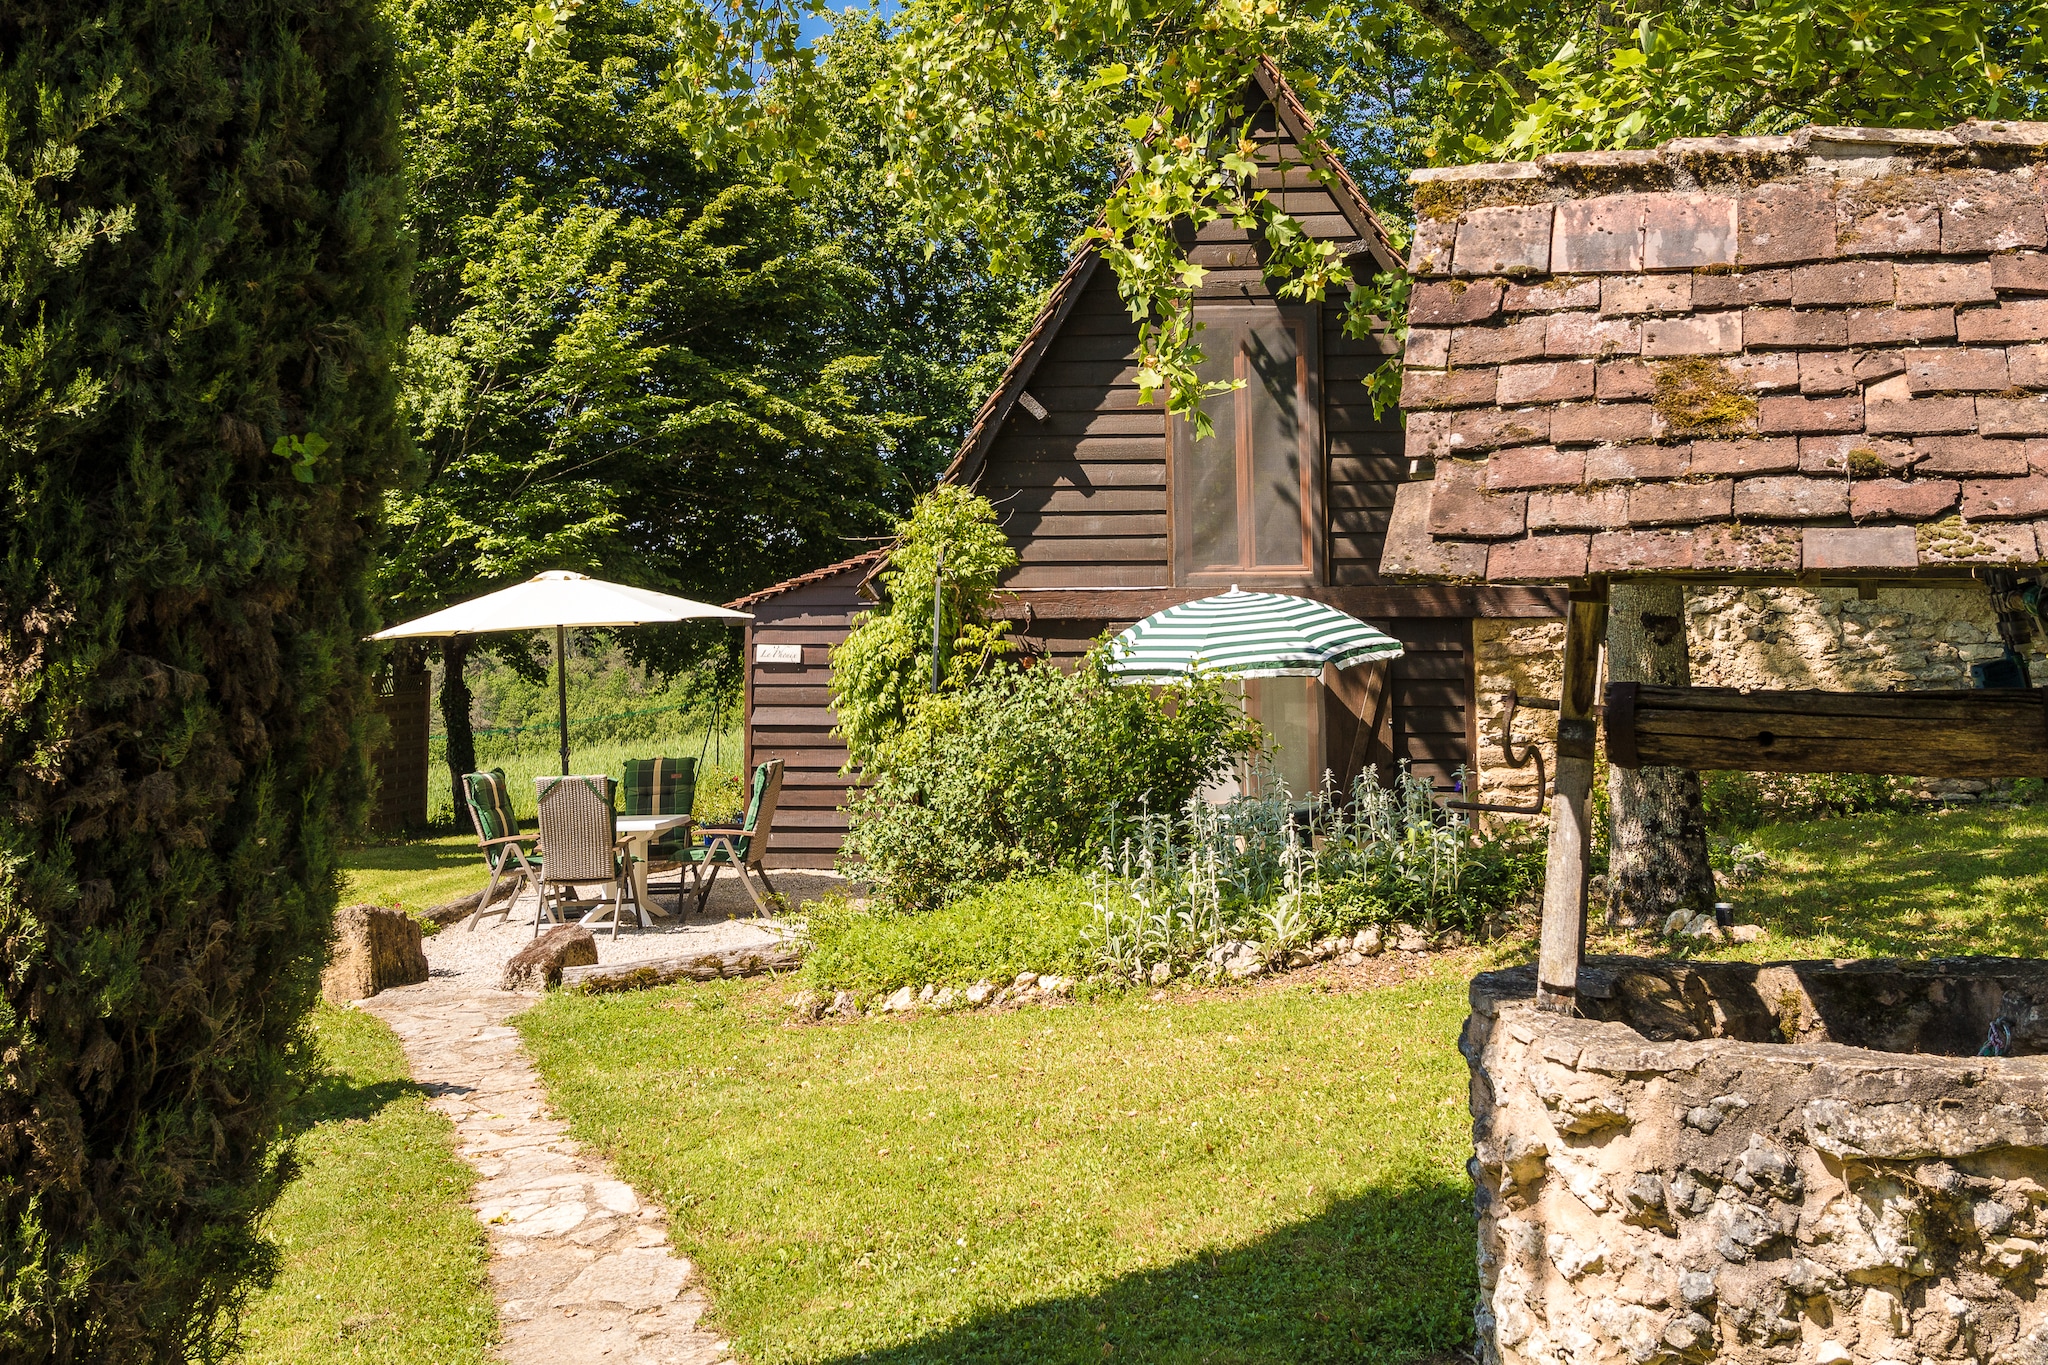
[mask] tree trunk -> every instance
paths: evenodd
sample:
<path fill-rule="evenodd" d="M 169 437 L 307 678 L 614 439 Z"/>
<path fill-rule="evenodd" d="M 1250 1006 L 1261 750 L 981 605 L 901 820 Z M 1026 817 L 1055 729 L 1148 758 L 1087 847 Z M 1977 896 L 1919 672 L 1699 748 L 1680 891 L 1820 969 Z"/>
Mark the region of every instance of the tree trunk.
<path fill-rule="evenodd" d="M 1611 829 L 1608 879 L 1609 919 L 1637 926 L 1655 923 L 1677 910 L 1710 911 L 1714 895 L 1699 779 L 1695 772 L 1680 768 L 1645 767 L 1633 770 L 1610 768 Z M 1608 643 L 1608 679 L 1674 686 L 1690 686 L 1682 586 L 1676 582 L 1621 582 L 1611 586 Z"/>
<path fill-rule="evenodd" d="M 476 770 L 475 744 L 471 726 L 472 697 L 464 672 L 471 644 L 459 636 L 443 641 L 444 678 L 439 697 L 446 739 L 445 754 L 449 771 L 453 815 L 459 829 L 469 826 L 463 781 L 465 775 Z"/>

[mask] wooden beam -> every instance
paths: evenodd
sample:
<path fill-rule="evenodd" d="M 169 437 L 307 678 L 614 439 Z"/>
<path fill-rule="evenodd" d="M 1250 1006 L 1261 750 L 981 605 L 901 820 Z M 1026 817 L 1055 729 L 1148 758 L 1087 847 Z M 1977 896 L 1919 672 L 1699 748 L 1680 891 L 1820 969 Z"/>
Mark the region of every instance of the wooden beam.
<path fill-rule="evenodd" d="M 1539 952 L 1537 999 L 1539 1008 L 1566 1015 L 1576 1011 L 1576 990 L 1585 929 L 1589 845 L 1588 802 L 1593 778 L 1596 729 L 1594 711 L 1607 612 L 1604 583 L 1572 594 L 1567 619 L 1556 765 Z"/>
<path fill-rule="evenodd" d="M 1521 619 L 1553 619 L 1565 614 L 1564 592 L 1548 587 L 1431 585 L 1331 586 L 1259 581 L 1253 575 L 1240 575 L 1247 589 L 1278 591 L 1321 601 L 1367 620 L 1385 620 L 1426 617 L 1471 617 Z M 1086 586 L 1022 588 L 998 596 L 995 614 L 1000 618 L 1023 618 L 1027 606 L 1036 620 L 1134 621 L 1160 610 L 1220 593 L 1229 585 L 1221 583 L 1185 588 L 1164 587 L 1106 591 Z"/>
<path fill-rule="evenodd" d="M 643 989 L 684 980 L 711 980 L 794 970 L 802 964 L 802 954 L 786 946 L 780 944 L 720 952 L 674 956 L 603 965 L 568 967 L 563 970 L 562 988 L 596 992 Z"/>
<path fill-rule="evenodd" d="M 1608 687 L 1605 720 L 1609 758 L 1618 767 L 1659 766 L 1765 772 L 1850 772 L 1937 777 L 2048 776 L 2048 689 L 2005 689 L 1854 693 L 1665 687 L 1615 682 Z"/>

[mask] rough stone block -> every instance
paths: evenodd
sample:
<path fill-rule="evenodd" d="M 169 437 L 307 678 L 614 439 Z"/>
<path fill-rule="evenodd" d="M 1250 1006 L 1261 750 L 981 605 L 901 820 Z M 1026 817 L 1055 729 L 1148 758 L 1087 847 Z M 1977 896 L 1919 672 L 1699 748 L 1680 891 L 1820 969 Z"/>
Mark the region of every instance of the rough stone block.
<path fill-rule="evenodd" d="M 1580 578 L 1586 576 L 1590 537 L 1583 534 L 1534 535 L 1528 539 L 1495 543 L 1489 553 L 1487 576 L 1493 582 L 1544 582 Z"/>
<path fill-rule="evenodd" d="M 2023 442 L 2030 471 L 2037 473 L 2048 473 L 2048 440 L 2030 439 Z"/>
<path fill-rule="evenodd" d="M 1445 412 L 1420 411 L 1405 414 L 1405 457 L 1411 461 L 1430 461 L 1451 456 L 1457 452 L 1450 442 L 1450 415 Z"/>
<path fill-rule="evenodd" d="M 1810 397 L 1799 396 L 1767 397 L 1760 400 L 1758 416 L 1760 431 L 1766 434 L 1825 434 L 1860 431 L 1863 426 L 1862 396 L 1859 392 L 1833 397 Z"/>
<path fill-rule="evenodd" d="M 1402 390 L 1402 405 L 1409 409 L 1451 408 L 1495 403 L 1497 371 L 1491 367 L 1445 371 L 1417 370 L 1405 374 Z"/>
<path fill-rule="evenodd" d="M 1978 432 L 1987 437 L 2014 436 L 2048 436 L 2048 393 L 2013 399 L 1980 397 L 1976 400 Z"/>
<path fill-rule="evenodd" d="M 1916 396 L 1933 393 L 1996 392 L 2005 390 L 2010 385 L 2006 351 L 1994 348 L 1942 347 L 1914 353 L 1906 357 L 1906 375 L 1910 392 Z"/>
<path fill-rule="evenodd" d="M 1450 329 L 1429 329 L 1417 328 L 1410 331 L 1405 352 L 1404 363 L 1407 368 L 1442 368 L 1448 364 L 1449 349 L 1452 333 Z"/>
<path fill-rule="evenodd" d="M 1647 314 L 1680 314 L 1692 311 L 1692 277 L 1688 275 L 1631 275 L 1610 277 L 1603 281 L 1599 309 L 1603 316 Z"/>
<path fill-rule="evenodd" d="M 1584 455 L 1577 451 L 1564 451 L 1545 445 L 1496 450 L 1486 461 L 1484 483 L 1489 490 L 1506 491 L 1576 486 L 1584 480 Z"/>
<path fill-rule="evenodd" d="M 1597 366 L 1596 383 L 1596 396 L 1603 401 L 1621 401 L 1651 397 L 1655 388 L 1655 370 L 1640 359 L 1626 359 L 1602 363 Z"/>
<path fill-rule="evenodd" d="M 1850 486 L 1850 515 L 1857 520 L 1923 520 L 1941 517 L 1956 506 L 1960 493 L 1960 484 L 1953 480 L 1924 478 L 1908 481 L 1890 478 L 1856 480 Z"/>
<path fill-rule="evenodd" d="M 1408 319 L 1411 325 L 1460 325 L 1486 321 L 1500 312 L 1505 282 L 1498 279 L 1475 279 L 1470 281 L 1458 280 L 1424 281 L 1413 287 L 1409 305 Z"/>
<path fill-rule="evenodd" d="M 1456 454 L 1467 455 L 1500 447 L 1541 443 L 1549 439 L 1550 412 L 1543 410 L 1504 411 L 1496 409 L 1460 410 L 1451 414 L 1445 439 L 1446 446 Z"/>
<path fill-rule="evenodd" d="M 1906 309 L 1894 308 L 1856 309 L 1846 313 L 1848 341 L 1852 346 L 1883 346 L 1953 339 L 1957 336 L 1955 310 L 1946 307 Z"/>
<path fill-rule="evenodd" d="M 1556 445 L 1588 445 L 1653 439 L 1659 432 L 1659 420 L 1652 405 L 1647 403 L 1624 403 L 1620 404 L 1589 404 L 1557 408 L 1550 413 L 1549 438 Z"/>
<path fill-rule="evenodd" d="M 1790 304 L 1792 288 L 1792 271 L 1782 268 L 1723 274 L 1702 274 L 1693 276 L 1691 292 L 1693 307 L 1700 309 Z"/>
<path fill-rule="evenodd" d="M 1575 309 L 1598 309 L 1602 282 L 1596 277 L 1574 278 L 1560 276 L 1530 283 L 1511 282 L 1507 287 L 1503 309 L 1512 313 L 1544 313 Z"/>
<path fill-rule="evenodd" d="M 1810 395 L 1826 395 L 1841 394 L 1860 389 L 1861 382 L 1854 373 L 1855 354 L 1843 351 L 1799 353 L 1797 360 L 1801 392 Z"/>
<path fill-rule="evenodd" d="M 1591 540 L 1588 569 L 1592 573 L 1634 573 L 1683 570 L 1693 567 L 1694 532 L 1688 531 L 1618 531 L 1595 534 Z"/>
<path fill-rule="evenodd" d="M 1589 360 L 1527 364 L 1503 367 L 1499 372 L 1497 401 L 1504 406 L 1569 402 L 1594 398 L 1596 385 L 1595 364 Z"/>
<path fill-rule="evenodd" d="M 1737 203 L 1732 195 L 1689 193 L 1658 193 L 1639 196 L 1643 207 L 1642 267 L 1648 270 L 1689 270 L 1703 267 L 1733 265 L 1737 255 Z"/>
<path fill-rule="evenodd" d="M 1866 404 L 1865 429 L 1873 434 L 1926 435 L 1969 432 L 1975 430 L 1977 419 L 1974 399 L 1966 398 L 1934 398 L 1876 401 L 1874 397 Z"/>
<path fill-rule="evenodd" d="M 1941 206 L 1941 250 L 1947 254 L 1995 252 L 2048 246 L 2048 224 L 2037 192 L 2027 193 L 2003 177 L 1988 172 L 1974 185 L 1953 185 Z"/>
<path fill-rule="evenodd" d="M 2009 383 L 2016 388 L 2048 388 L 2048 345 L 2037 344 L 2010 347 L 2005 350 Z"/>
<path fill-rule="evenodd" d="M 1908 357 L 1904 350 L 1873 350 L 1860 352 L 1855 357 L 1853 373 L 1859 382 L 1870 384 L 1904 373 Z"/>
<path fill-rule="evenodd" d="M 2017 477 L 2029 472 L 2026 442 L 2016 440 L 1988 440 L 1976 435 L 1916 439 L 1913 444 L 1916 458 L 1915 474 L 1965 477 Z"/>
<path fill-rule="evenodd" d="M 1736 484 L 1733 505 L 1734 516 L 1741 519 L 1786 520 L 1814 520 L 1847 516 L 1849 509 L 1849 486 L 1847 480 L 1789 475 L 1741 480 Z"/>
<path fill-rule="evenodd" d="M 1727 478 L 1707 482 L 1642 484 L 1633 488 L 1630 495 L 1629 520 L 1633 526 L 1682 525 L 1724 520 L 1731 515 L 1734 482 Z"/>
<path fill-rule="evenodd" d="M 1908 569 L 1917 567 L 1918 559 L 1914 528 L 1908 527 L 1859 527 L 1855 528 L 1807 528 L 1802 532 L 1801 565 L 1806 571 Z"/>
<path fill-rule="evenodd" d="M 2006 521 L 2037 518 L 2048 514 L 2048 477 L 2030 473 L 2027 477 L 1964 482 L 1962 486 L 1962 516 L 1969 521 L 1988 520 Z"/>
<path fill-rule="evenodd" d="M 425 982 L 429 972 L 419 923 L 399 909 L 368 904 L 344 906 L 336 912 L 328 962 L 321 978 L 321 993 L 328 1002 L 337 1005 L 368 998 L 388 988 Z"/>
<path fill-rule="evenodd" d="M 1587 483 L 1683 478 L 1689 471 L 1690 447 L 1684 444 L 1674 445 L 1633 444 L 1599 446 L 1585 452 Z"/>
<path fill-rule="evenodd" d="M 1792 271 L 1792 305 L 1796 307 L 1892 304 L 1895 292 L 1892 264 L 1888 261 L 1848 260 L 1798 267 Z"/>
<path fill-rule="evenodd" d="M 1634 272 L 1642 270 L 1642 197 L 1635 195 L 1616 195 L 1570 201 L 1556 206 L 1551 241 L 1551 269 L 1558 273 L 1613 272 Z"/>
<path fill-rule="evenodd" d="M 1703 571 L 1745 572 L 1796 572 L 1800 565 L 1800 532 L 1797 528 L 1766 526 L 1716 524 L 1699 528 L 1693 535 L 1694 568 Z"/>
<path fill-rule="evenodd" d="M 1669 357 L 1710 354 L 1731 354 L 1743 350 L 1743 314 L 1736 310 L 1674 318 L 1649 320 L 1642 325 L 1642 354 L 1647 357 Z"/>
<path fill-rule="evenodd" d="M 1545 273 L 1549 272 L 1553 204 L 1476 208 L 1462 215 L 1458 223 L 1452 273 L 1460 275 L 1496 275 Z"/>
<path fill-rule="evenodd" d="M 1545 352 L 1546 320 L 1541 317 L 1527 317 L 1498 326 L 1486 327 L 1459 327 L 1453 331 L 1449 352 L 1449 363 L 1453 366 L 1497 365 L 1544 358 Z"/>
<path fill-rule="evenodd" d="M 1848 435 L 1803 437 L 1799 439 L 1799 471 L 1805 473 L 1846 473 L 1851 469 L 1852 456 L 1857 456 L 1853 463 L 1867 467 L 1873 459 L 1887 471 L 1898 472 L 1911 467 L 1916 457 L 1910 441 L 1856 434 Z"/>
<path fill-rule="evenodd" d="M 1930 204 L 1875 204 L 1850 197 L 1841 202 L 1837 230 L 1837 251 L 1844 256 L 1891 256 L 1930 253 L 1939 249 L 1940 219 L 1938 211 Z"/>
<path fill-rule="evenodd" d="M 1743 342 L 1750 349 L 1820 349 L 1848 346 L 1848 327 L 1845 315 L 1833 312 L 1800 312 L 1787 309 L 1759 308 L 1743 314 Z"/>
<path fill-rule="evenodd" d="M 1485 544 L 1435 539 L 1427 529 L 1434 485 L 1429 481 L 1404 483 L 1398 486 L 1380 561 L 1380 572 L 1387 577 L 1423 577 L 1436 579 L 1475 580 L 1484 579 L 1487 554 Z"/>
<path fill-rule="evenodd" d="M 2048 340 L 2048 299 L 2023 299 L 2003 303 L 1994 308 L 1963 309 L 1956 317 L 1956 338 L 1966 344 L 2006 344 Z"/>
<path fill-rule="evenodd" d="M 1787 352 L 1766 352 L 1732 356 L 1721 362 L 1728 372 L 1733 374 L 1739 387 L 1749 392 L 1768 392 L 1776 390 L 1795 390 L 1801 387 L 1801 355 Z"/>
<path fill-rule="evenodd" d="M 1455 221 L 1437 220 L 1424 217 L 1417 221 L 1411 247 L 1409 266 L 1411 273 L 1421 277 L 1448 274 L 1451 268 L 1456 228 Z"/>
<path fill-rule="evenodd" d="M 2048 256 L 2030 250 L 1993 256 L 1988 263 L 1994 289 L 2002 293 L 2027 294 L 2048 294 Z"/>
<path fill-rule="evenodd" d="M 1549 315 L 1543 353 L 1553 357 L 1589 357 L 1604 358 L 1638 354 L 1641 349 L 1641 332 L 1638 324 L 1620 319 L 1602 319 L 1593 314 L 1576 312 Z"/>
<path fill-rule="evenodd" d="M 1541 493 L 1532 493 L 1528 509 L 1528 526 L 1531 531 L 1564 530 L 1602 530 L 1626 526 L 1628 522 L 1628 490 L 1620 485 L 1599 489 Z"/>
<path fill-rule="evenodd" d="M 1899 262 L 1896 266 L 1896 303 L 1902 307 L 1909 307 L 1994 302 L 1996 298 L 1993 266 L 1987 262 L 1942 261 L 1930 263 Z"/>
<path fill-rule="evenodd" d="M 1790 437 L 1755 440 L 1700 440 L 1693 443 L 1689 473 L 1696 475 L 1753 475 L 1797 472 L 1799 465 L 1798 442 Z"/>
<path fill-rule="evenodd" d="M 1429 508 L 1427 525 L 1430 535 L 1476 540 L 1500 539 L 1521 535 L 1525 527 L 1527 494 L 1493 494 L 1483 491 L 1480 484 L 1480 466 L 1464 461 L 1439 462 Z"/>
<path fill-rule="evenodd" d="M 510 992 L 539 991 L 559 986 L 565 966 L 596 966 L 599 960 L 595 939 L 590 930 L 580 925 L 566 924 L 554 927 L 519 950 L 504 965 L 499 989 Z"/>
<path fill-rule="evenodd" d="M 1744 266 L 1785 264 L 1833 259 L 1838 252 L 1834 204 L 1823 192 L 1800 185 L 1769 183 L 1758 186 L 1742 198 L 1738 215 L 1737 261 Z"/>
<path fill-rule="evenodd" d="M 1968 524 L 1951 517 L 1941 522 L 1923 525 L 1917 530 L 1921 562 L 1926 565 L 1973 564 L 2032 564 L 2039 558 L 2033 524 L 1992 522 Z"/>

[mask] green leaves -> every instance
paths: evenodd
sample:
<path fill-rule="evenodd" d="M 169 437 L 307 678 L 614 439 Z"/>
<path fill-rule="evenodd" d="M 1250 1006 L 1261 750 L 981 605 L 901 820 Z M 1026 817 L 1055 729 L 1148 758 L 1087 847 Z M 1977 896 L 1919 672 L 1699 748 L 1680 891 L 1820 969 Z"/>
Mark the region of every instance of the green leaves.
<path fill-rule="evenodd" d="M 317 432 L 309 432 L 303 436 L 293 435 L 280 436 L 272 448 L 272 454 L 288 462 L 294 476 L 299 482 L 310 484 L 316 481 L 314 467 L 320 456 L 329 449 L 329 442 Z"/>

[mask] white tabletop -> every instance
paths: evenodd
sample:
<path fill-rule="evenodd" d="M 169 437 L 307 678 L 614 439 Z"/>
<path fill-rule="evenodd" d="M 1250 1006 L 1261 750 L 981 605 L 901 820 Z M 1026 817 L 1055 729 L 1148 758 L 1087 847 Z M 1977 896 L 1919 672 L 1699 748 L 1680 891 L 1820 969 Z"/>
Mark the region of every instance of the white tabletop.
<path fill-rule="evenodd" d="M 620 834 L 646 834 L 659 833 L 691 823 L 692 817 L 687 814 L 665 814 L 661 815 L 621 815 L 616 817 L 615 828 Z"/>

